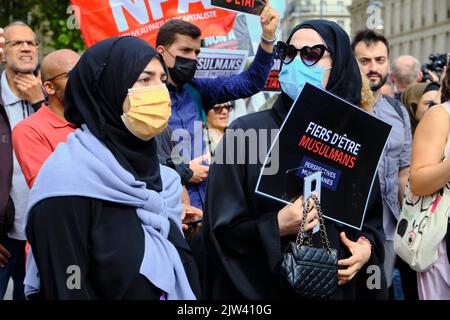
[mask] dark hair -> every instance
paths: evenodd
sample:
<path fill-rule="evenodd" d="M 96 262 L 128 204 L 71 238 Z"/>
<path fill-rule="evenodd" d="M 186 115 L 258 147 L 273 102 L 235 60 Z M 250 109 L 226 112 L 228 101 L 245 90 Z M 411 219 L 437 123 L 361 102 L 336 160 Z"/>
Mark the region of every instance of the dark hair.
<path fill-rule="evenodd" d="M 449 101 L 450 101 L 450 64 L 447 64 L 446 73 L 442 82 L 441 101 L 443 103 Z"/>
<path fill-rule="evenodd" d="M 365 29 L 357 32 L 354 38 L 352 43 L 352 47 L 353 51 L 354 51 L 357 44 L 361 42 L 363 42 L 368 46 L 374 44 L 378 42 L 381 42 L 387 47 L 388 57 L 390 53 L 389 44 L 388 40 L 382 35 L 370 29 Z"/>
<path fill-rule="evenodd" d="M 200 38 L 201 34 L 201 30 L 195 25 L 180 19 L 171 19 L 163 25 L 159 29 L 156 40 L 156 47 L 160 46 L 160 45 L 164 46 L 168 46 L 172 45 L 175 41 L 177 34 L 189 36 L 194 39 Z"/>

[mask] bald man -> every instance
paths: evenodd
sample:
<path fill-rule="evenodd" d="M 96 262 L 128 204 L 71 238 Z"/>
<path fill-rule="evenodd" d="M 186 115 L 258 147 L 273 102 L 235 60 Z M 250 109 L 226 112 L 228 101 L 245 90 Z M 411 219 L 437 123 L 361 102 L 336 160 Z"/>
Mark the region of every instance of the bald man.
<path fill-rule="evenodd" d="M 408 55 L 402 55 L 397 58 L 393 63 L 391 80 L 395 86 L 395 98 L 400 99 L 401 95 L 410 85 L 421 82 L 423 75 L 420 69 L 421 66 L 419 61 L 415 57 Z"/>
<path fill-rule="evenodd" d="M 28 185 L 31 188 L 35 180 L 42 165 L 56 148 L 59 143 L 66 141 L 68 135 L 75 130 L 74 126 L 64 119 L 64 94 L 69 74 L 79 60 L 79 56 L 76 52 L 67 49 L 63 49 L 51 53 L 44 58 L 41 65 L 41 75 L 45 90 L 48 95 L 48 104 L 43 104 L 41 108 L 35 113 L 18 124 L 13 131 L 12 137 L 13 147 L 25 178 Z"/>

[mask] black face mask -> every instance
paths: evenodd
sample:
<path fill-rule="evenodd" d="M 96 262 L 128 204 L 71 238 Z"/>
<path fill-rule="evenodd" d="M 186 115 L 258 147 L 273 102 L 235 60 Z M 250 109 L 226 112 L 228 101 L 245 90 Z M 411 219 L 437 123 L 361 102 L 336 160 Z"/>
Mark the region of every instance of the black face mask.
<path fill-rule="evenodd" d="M 387 82 L 389 75 L 387 75 L 383 78 L 381 74 L 379 74 L 381 78 L 380 82 L 379 83 L 375 85 L 370 87 L 371 91 L 375 92 L 382 88 Z"/>
<path fill-rule="evenodd" d="M 169 73 L 171 78 L 176 85 L 181 86 L 191 81 L 195 74 L 197 66 L 197 60 L 183 57 L 177 55 L 175 59 L 175 64 L 173 68 L 168 68 Z"/>

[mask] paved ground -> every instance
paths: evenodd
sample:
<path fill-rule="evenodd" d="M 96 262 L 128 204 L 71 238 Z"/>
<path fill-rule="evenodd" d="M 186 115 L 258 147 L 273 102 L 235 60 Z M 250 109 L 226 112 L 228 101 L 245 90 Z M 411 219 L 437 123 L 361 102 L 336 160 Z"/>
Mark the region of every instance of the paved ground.
<path fill-rule="evenodd" d="M 13 286 L 12 280 L 10 280 L 9 283 L 4 299 L 5 300 L 12 300 L 12 296 Z"/>

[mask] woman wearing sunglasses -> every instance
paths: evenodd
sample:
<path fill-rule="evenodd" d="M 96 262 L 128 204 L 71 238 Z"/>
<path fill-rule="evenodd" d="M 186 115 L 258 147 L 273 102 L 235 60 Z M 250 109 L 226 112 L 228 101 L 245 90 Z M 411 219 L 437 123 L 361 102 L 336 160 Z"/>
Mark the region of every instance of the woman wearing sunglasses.
<path fill-rule="evenodd" d="M 294 28 L 286 43 L 278 43 L 278 54 L 283 63 L 280 79 L 282 92 L 272 109 L 248 115 L 238 119 L 227 129 L 221 143 L 216 148 L 215 163 L 211 166 L 207 195 L 204 225 L 205 241 L 207 248 L 207 267 L 206 294 L 209 298 L 220 299 L 234 298 L 265 299 L 295 298 L 294 294 L 280 285 L 280 266 L 286 245 L 295 238 L 300 227 L 302 199 L 298 199 L 295 203 L 285 206 L 277 202 L 255 194 L 255 189 L 261 167 L 271 143 L 271 131 L 279 128 L 305 82 L 309 82 L 358 105 L 361 101 L 362 80 L 360 72 L 351 48 L 348 35 L 336 23 L 324 20 L 311 20 L 303 23 Z M 383 259 L 382 208 L 378 180 L 370 200 L 362 231 L 356 231 L 326 220 L 326 226 L 331 247 L 337 249 L 339 262 L 338 289 L 333 299 L 386 298 L 386 288 L 382 263 Z M 257 130 L 257 143 L 246 138 L 244 143 L 230 144 L 241 128 L 245 132 L 250 129 Z M 310 230 L 318 224 L 317 212 L 314 208 L 307 216 L 306 230 Z M 257 163 L 249 161 L 255 151 L 259 154 Z M 368 291 L 368 284 L 376 289 Z M 373 280 L 368 278 L 375 273 Z"/>
<path fill-rule="evenodd" d="M 207 127 L 203 129 L 205 130 L 204 136 L 207 137 L 207 148 L 208 154 L 211 158 L 209 159 L 211 163 L 217 145 L 221 139 L 228 125 L 229 120 L 232 106 L 231 102 L 227 102 L 215 105 L 208 110 L 206 115 Z"/>

